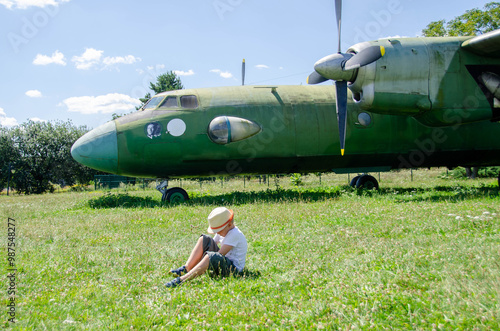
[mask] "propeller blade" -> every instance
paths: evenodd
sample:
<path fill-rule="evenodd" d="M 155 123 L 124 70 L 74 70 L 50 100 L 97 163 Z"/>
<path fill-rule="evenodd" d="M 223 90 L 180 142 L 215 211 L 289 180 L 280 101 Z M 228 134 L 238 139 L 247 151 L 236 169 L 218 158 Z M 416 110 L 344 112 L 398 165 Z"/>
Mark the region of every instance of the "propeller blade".
<path fill-rule="evenodd" d="M 316 72 L 312 72 L 307 79 L 307 84 L 313 85 L 316 84 L 322 83 L 329 80 L 329 79 L 322 76 L 318 73 Z"/>
<path fill-rule="evenodd" d="M 342 157 L 344 155 L 345 147 L 346 132 L 347 116 L 347 81 L 335 81 L 336 91 L 336 106 L 339 134 L 340 144 Z"/>
<path fill-rule="evenodd" d="M 342 0 L 336 0 L 335 3 L 337 20 L 338 34 L 338 53 L 341 53 L 341 32 L 342 12 Z"/>
<path fill-rule="evenodd" d="M 242 66 L 242 86 L 246 85 L 245 84 L 245 80 L 246 68 L 246 64 L 245 59 L 243 59 Z"/>
<path fill-rule="evenodd" d="M 356 54 L 350 59 L 346 61 L 343 70 L 351 70 L 359 68 L 367 65 L 372 63 L 376 61 L 385 55 L 385 48 L 382 46 L 371 46 L 363 50 Z"/>

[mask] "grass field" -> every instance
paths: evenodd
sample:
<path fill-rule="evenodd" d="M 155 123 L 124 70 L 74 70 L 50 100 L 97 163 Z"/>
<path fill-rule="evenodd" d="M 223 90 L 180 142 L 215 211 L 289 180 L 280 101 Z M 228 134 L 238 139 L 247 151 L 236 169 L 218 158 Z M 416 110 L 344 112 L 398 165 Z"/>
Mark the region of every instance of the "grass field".
<path fill-rule="evenodd" d="M 0 212 L 4 228 L 0 241 L 4 248 L 3 325 L 8 328 L 27 329 L 116 329 L 249 330 L 268 329 L 333 329 L 498 330 L 500 326 L 500 195 L 496 179 L 466 180 L 445 180 L 437 177 L 446 170 L 418 170 L 413 173 L 413 183 L 409 171 L 380 174 L 380 191 L 361 192 L 349 187 L 347 175 L 323 175 L 302 177 L 302 186 L 292 187 L 290 178 L 271 179 L 269 185 L 235 179 L 227 182 L 203 183 L 184 181 L 172 185 L 182 185 L 193 197 L 188 203 L 177 205 L 161 204 L 159 192 L 151 190 L 119 190 L 111 192 L 71 192 L 33 196 L 0 196 Z M 173 278 L 166 272 L 183 264 L 198 237 L 207 227 L 206 217 L 213 208 L 221 204 L 235 210 L 235 222 L 245 234 L 249 243 L 246 277 L 213 279 L 205 275 L 179 288 L 167 289 L 162 285 Z M 15 324 L 8 321 L 8 242 L 8 217 L 15 219 L 15 266 L 18 270 L 15 279 Z"/>

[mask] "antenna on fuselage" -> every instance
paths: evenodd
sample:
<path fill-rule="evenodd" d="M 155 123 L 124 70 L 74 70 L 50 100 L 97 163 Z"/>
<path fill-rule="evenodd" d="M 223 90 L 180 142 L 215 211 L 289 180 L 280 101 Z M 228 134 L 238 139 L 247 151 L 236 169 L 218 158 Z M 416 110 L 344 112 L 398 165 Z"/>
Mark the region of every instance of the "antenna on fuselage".
<path fill-rule="evenodd" d="M 245 78 L 246 68 L 246 64 L 245 59 L 243 59 L 242 66 L 242 86 L 246 85 L 245 84 Z"/>

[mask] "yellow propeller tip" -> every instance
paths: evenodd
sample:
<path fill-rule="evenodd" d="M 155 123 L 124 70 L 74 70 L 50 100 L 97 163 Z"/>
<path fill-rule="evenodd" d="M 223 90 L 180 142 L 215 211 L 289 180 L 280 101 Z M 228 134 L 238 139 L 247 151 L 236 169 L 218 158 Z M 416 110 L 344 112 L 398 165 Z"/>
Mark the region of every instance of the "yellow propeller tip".
<path fill-rule="evenodd" d="M 382 57 L 385 55 L 386 51 L 384 46 L 381 46 L 381 53 Z"/>
<path fill-rule="evenodd" d="M 343 149 L 341 149 L 341 155 L 344 156 L 344 154 L 345 150 Z"/>

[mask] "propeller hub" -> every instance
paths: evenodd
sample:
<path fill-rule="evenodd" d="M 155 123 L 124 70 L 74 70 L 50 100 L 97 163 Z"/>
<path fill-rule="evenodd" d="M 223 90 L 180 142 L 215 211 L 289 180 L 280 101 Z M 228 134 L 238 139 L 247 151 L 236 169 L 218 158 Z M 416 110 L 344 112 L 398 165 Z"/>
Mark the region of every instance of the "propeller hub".
<path fill-rule="evenodd" d="M 340 53 L 336 53 L 323 58 L 316 63 L 314 67 L 315 71 L 322 76 L 329 79 L 336 81 L 351 81 L 355 78 L 356 70 L 344 70 L 344 66 L 347 61 L 353 57 L 353 54 L 348 53 L 346 54 Z"/>

